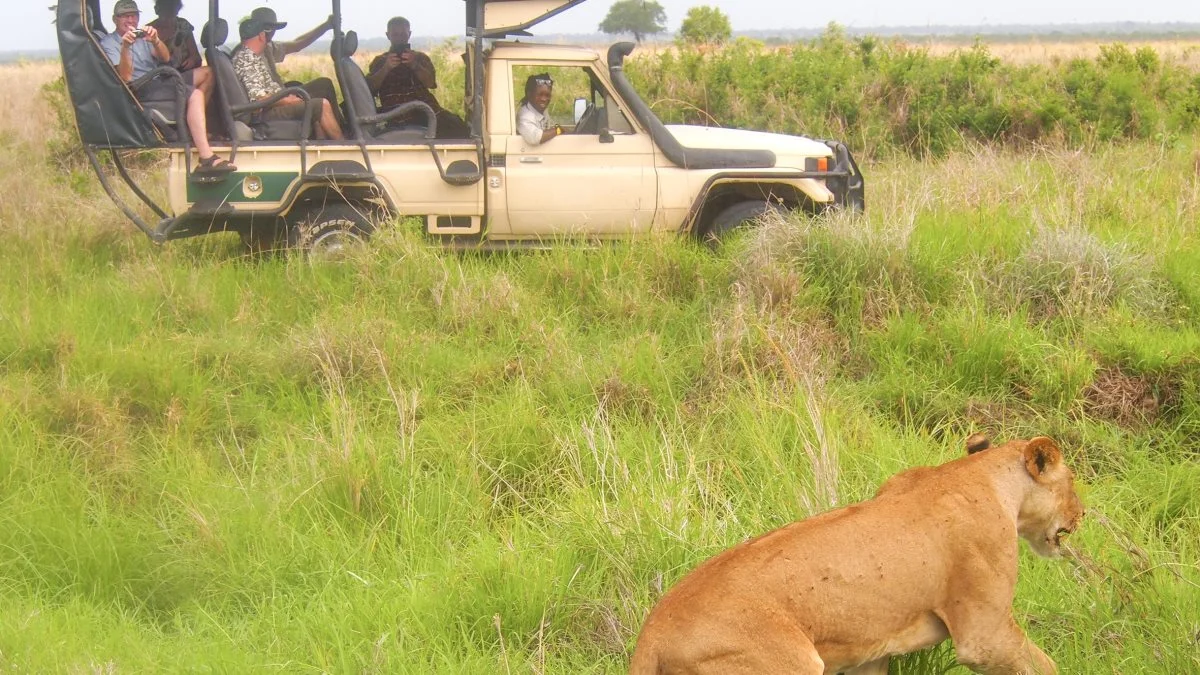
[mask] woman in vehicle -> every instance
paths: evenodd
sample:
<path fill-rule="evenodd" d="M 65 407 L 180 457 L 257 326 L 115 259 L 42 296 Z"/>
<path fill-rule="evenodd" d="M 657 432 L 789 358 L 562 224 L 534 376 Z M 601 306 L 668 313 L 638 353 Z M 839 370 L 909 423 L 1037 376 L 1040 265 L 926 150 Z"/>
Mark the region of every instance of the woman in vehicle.
<path fill-rule="evenodd" d="M 183 6 L 182 0 L 156 0 L 154 7 L 156 18 L 148 24 L 156 29 L 160 38 L 166 45 L 171 55 L 169 65 L 182 73 L 200 67 L 202 63 L 192 24 L 178 15 Z"/>
<path fill-rule="evenodd" d="M 548 73 L 530 75 L 526 82 L 525 94 L 517 113 L 517 131 L 527 143 L 536 147 L 563 133 L 562 126 L 550 125 L 550 117 L 545 113 L 552 99 L 554 82 Z"/>

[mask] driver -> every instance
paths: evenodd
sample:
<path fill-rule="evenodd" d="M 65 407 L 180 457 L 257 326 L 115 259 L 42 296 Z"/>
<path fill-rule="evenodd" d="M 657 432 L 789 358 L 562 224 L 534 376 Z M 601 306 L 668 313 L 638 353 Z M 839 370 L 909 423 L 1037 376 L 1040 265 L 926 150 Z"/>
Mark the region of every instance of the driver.
<path fill-rule="evenodd" d="M 517 131 L 529 145 L 538 146 L 563 133 L 562 126 L 552 125 L 546 111 L 551 101 L 553 90 L 553 80 L 548 73 L 530 75 L 525 84 L 525 94 L 517 114 Z"/>

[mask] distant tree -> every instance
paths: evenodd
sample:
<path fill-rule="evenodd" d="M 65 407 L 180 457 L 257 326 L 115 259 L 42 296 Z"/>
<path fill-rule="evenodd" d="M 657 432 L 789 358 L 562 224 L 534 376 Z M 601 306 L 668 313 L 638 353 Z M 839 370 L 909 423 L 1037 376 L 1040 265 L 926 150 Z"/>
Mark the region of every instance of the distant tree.
<path fill-rule="evenodd" d="M 662 6 L 654 0 L 619 0 L 612 5 L 607 15 L 598 28 L 607 34 L 631 33 L 639 44 L 646 35 L 661 33 L 665 30 L 666 14 Z"/>
<path fill-rule="evenodd" d="M 727 42 L 732 36 L 732 27 L 729 17 L 716 7 L 704 6 L 697 6 L 689 9 L 679 31 L 678 38 L 683 42 L 698 44 L 717 44 Z"/>

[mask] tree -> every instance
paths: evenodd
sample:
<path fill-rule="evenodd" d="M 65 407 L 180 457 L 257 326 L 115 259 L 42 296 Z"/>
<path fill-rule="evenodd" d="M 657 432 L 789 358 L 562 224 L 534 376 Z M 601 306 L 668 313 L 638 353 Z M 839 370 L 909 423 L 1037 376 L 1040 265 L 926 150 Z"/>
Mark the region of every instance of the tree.
<path fill-rule="evenodd" d="M 679 31 L 678 37 L 681 41 L 696 44 L 716 44 L 728 41 L 732 35 L 732 27 L 729 17 L 716 7 L 704 6 L 697 6 L 689 9 Z"/>
<path fill-rule="evenodd" d="M 662 6 L 654 0 L 619 0 L 612 5 L 607 15 L 598 28 L 607 34 L 631 33 L 639 44 L 646 35 L 660 33 L 665 30 L 666 14 Z"/>

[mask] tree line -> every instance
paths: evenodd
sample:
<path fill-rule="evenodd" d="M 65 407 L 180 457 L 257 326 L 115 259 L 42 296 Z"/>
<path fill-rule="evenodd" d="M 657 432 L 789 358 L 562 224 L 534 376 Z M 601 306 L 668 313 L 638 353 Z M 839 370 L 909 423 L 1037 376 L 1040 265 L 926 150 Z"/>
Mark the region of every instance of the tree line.
<path fill-rule="evenodd" d="M 665 33 L 667 19 L 665 9 L 655 0 L 619 0 L 613 4 L 604 20 L 599 24 L 599 29 L 606 34 L 631 34 L 639 44 L 646 36 Z M 689 9 L 677 35 L 679 41 L 690 44 L 718 44 L 726 42 L 732 37 L 732 27 L 729 17 L 718 8 L 709 6 L 697 6 Z"/>

